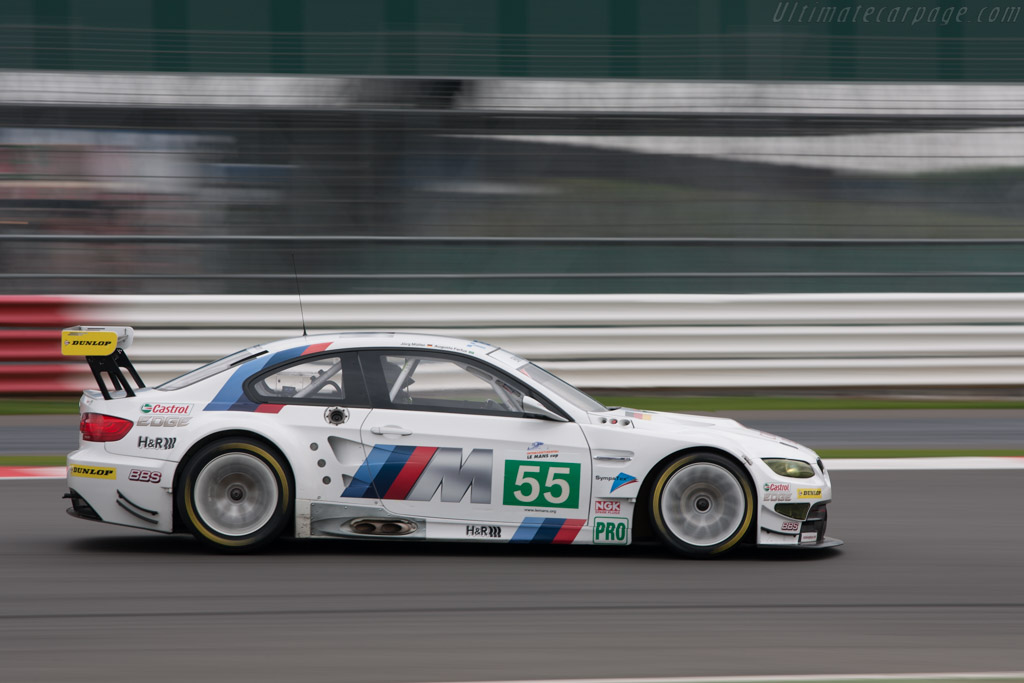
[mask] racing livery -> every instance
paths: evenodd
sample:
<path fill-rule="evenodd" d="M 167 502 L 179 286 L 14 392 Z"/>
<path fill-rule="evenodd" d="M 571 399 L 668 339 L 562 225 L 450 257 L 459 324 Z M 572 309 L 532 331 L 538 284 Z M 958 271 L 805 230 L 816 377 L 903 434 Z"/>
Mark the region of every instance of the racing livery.
<path fill-rule="evenodd" d="M 224 551 L 252 551 L 280 536 L 458 540 L 507 543 L 625 545 L 654 538 L 683 556 L 701 557 L 720 554 L 741 543 L 821 549 L 842 543 L 825 535 L 832 484 L 820 458 L 806 447 L 727 419 L 606 407 L 534 364 L 489 343 L 418 334 L 371 332 L 306 336 L 250 347 L 155 387 L 145 387 L 126 354 L 134 336 L 131 328 L 79 327 L 63 331 L 62 346 L 67 354 L 85 356 L 100 387 L 81 396 L 81 447 L 68 456 L 69 513 L 76 517 L 169 533 L 186 530 L 209 547 Z"/>

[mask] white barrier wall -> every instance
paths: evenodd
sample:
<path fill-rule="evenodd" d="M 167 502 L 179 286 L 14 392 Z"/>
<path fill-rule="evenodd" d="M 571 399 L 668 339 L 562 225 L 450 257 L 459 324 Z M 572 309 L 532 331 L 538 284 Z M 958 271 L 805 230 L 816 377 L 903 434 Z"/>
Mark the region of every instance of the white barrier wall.
<path fill-rule="evenodd" d="M 438 295 L 306 296 L 302 302 L 309 333 L 360 329 L 419 330 L 489 341 L 538 362 L 582 387 L 609 389 L 692 388 L 1007 386 L 1024 384 L 1024 294 L 580 295 Z M 137 338 L 131 355 L 150 385 L 251 344 L 301 334 L 300 311 L 296 296 L 110 296 L 72 297 L 83 322 L 134 326 Z"/>

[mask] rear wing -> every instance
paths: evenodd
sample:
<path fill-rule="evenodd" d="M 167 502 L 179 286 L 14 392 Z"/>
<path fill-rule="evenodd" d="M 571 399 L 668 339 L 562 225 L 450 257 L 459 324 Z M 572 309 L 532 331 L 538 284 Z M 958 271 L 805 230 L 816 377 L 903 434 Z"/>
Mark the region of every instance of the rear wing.
<path fill-rule="evenodd" d="M 76 326 L 62 330 L 61 341 L 62 355 L 73 356 L 85 356 L 104 399 L 111 400 L 111 392 L 103 378 L 105 372 L 113 387 L 113 391 L 124 391 L 127 397 L 134 397 L 135 393 L 122 372 L 122 368 L 128 371 L 137 388 L 144 388 L 144 384 L 125 352 L 130 347 L 134 337 L 134 329 L 129 327 Z"/>

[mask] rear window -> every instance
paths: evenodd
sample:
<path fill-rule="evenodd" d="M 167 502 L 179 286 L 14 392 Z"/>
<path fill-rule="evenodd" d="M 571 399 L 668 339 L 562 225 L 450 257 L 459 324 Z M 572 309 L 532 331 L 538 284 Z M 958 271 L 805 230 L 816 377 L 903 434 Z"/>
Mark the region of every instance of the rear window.
<path fill-rule="evenodd" d="M 179 390 L 214 376 L 226 370 L 268 353 L 265 349 L 257 345 L 235 353 L 195 369 L 187 373 L 155 387 L 156 390 L 167 391 Z"/>

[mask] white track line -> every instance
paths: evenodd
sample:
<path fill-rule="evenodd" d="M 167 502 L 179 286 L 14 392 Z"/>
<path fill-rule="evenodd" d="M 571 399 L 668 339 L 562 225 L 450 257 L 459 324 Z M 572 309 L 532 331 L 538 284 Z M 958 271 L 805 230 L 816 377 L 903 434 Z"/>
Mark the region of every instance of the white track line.
<path fill-rule="evenodd" d="M 970 456 L 968 457 L 930 457 L 908 458 L 872 458 L 828 459 L 824 460 L 827 469 L 835 471 L 854 470 L 870 471 L 883 470 L 991 470 L 1024 469 L 1024 457 L 1011 457 Z"/>
<path fill-rule="evenodd" d="M 554 679 L 491 681 L 474 681 L 462 683 L 782 683 L 790 681 L 817 681 L 828 682 L 851 681 L 917 681 L 940 680 L 948 681 L 975 680 L 1024 680 L 1024 671 L 1016 672 L 939 673 L 889 674 L 796 675 L 773 675 L 738 677 L 722 676 L 717 677 L 617 678 L 589 679 Z"/>

